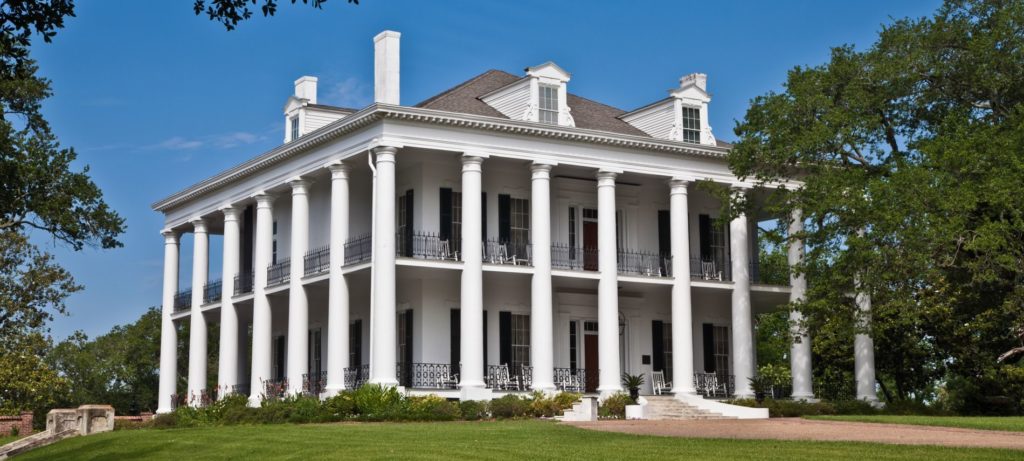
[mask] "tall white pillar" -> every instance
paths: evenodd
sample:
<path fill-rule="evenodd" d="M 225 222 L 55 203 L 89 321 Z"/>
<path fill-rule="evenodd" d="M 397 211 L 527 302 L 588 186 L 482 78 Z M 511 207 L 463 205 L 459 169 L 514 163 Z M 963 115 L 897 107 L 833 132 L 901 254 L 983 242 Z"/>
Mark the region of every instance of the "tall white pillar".
<path fill-rule="evenodd" d="M 207 349 L 207 324 L 201 309 L 204 297 L 204 289 L 208 279 L 209 243 L 206 222 L 200 218 L 191 222 L 194 227 L 194 235 L 191 308 L 189 363 L 188 380 L 189 401 L 191 405 L 196 406 L 202 403 L 200 399 L 202 392 L 206 390 L 208 358 Z"/>
<path fill-rule="evenodd" d="M 671 305 L 672 313 L 673 379 L 673 393 L 679 395 L 696 393 L 693 380 L 694 366 L 692 304 L 690 270 L 689 216 L 688 209 L 688 180 L 671 180 L 670 185 L 670 225 L 673 281 Z"/>
<path fill-rule="evenodd" d="M 622 389 L 620 379 L 618 298 L 615 179 L 617 173 L 602 171 L 597 173 L 598 217 L 598 268 L 600 274 L 598 292 L 598 335 L 599 383 L 598 390 L 603 398 Z"/>
<path fill-rule="evenodd" d="M 291 240 L 290 247 L 290 269 L 287 364 L 288 393 L 297 395 L 303 391 L 303 375 L 308 374 L 308 316 L 308 299 L 302 280 L 304 273 L 304 259 L 308 248 L 309 230 L 309 214 L 308 181 L 296 179 L 289 182 L 292 188 Z"/>
<path fill-rule="evenodd" d="M 347 165 L 339 163 L 330 166 L 331 176 L 330 264 L 329 281 L 327 359 L 327 377 L 326 392 L 330 395 L 334 395 L 345 388 L 344 371 L 349 365 L 349 320 L 350 314 L 348 285 L 342 272 L 345 256 L 345 243 L 348 239 L 349 217 L 349 191 L 348 176 L 350 169 Z"/>
<path fill-rule="evenodd" d="M 855 367 L 857 399 L 872 402 L 877 402 L 874 347 L 873 338 L 867 333 L 856 333 L 855 338 Z M 855 300 L 858 309 L 860 328 L 869 328 L 871 315 L 871 295 L 860 288 L 860 282 L 858 286 Z"/>
<path fill-rule="evenodd" d="M 535 164 L 531 166 L 532 175 L 531 214 L 532 252 L 534 271 L 531 288 L 531 355 L 533 370 L 532 383 L 533 389 L 548 392 L 554 392 L 553 328 L 551 253 L 550 174 L 552 166 L 547 164 Z"/>
<path fill-rule="evenodd" d="M 256 202 L 254 261 L 253 309 L 252 332 L 250 401 L 250 406 L 259 406 L 264 392 L 263 381 L 272 379 L 272 314 L 269 300 L 266 293 L 267 270 L 271 260 L 273 240 L 273 220 L 272 205 L 274 197 L 262 193 L 255 196 Z"/>
<path fill-rule="evenodd" d="M 796 400 L 813 400 L 811 339 L 806 329 L 802 327 L 803 321 L 803 314 L 797 310 L 791 310 L 789 317 L 791 328 L 791 337 L 795 339 L 791 345 L 791 354 L 792 398 Z M 804 274 L 794 274 L 791 270 L 790 281 L 790 303 L 797 303 L 802 302 L 806 294 L 807 284 Z M 803 240 L 791 239 L 788 249 L 788 263 L 790 267 L 802 264 L 804 252 Z M 803 218 L 801 210 L 795 208 L 792 212 L 789 227 L 789 237 L 803 232 Z"/>
<path fill-rule="evenodd" d="M 730 241 L 731 263 L 733 282 L 731 315 L 732 325 L 733 372 L 735 385 L 735 394 L 737 398 L 754 397 L 749 380 L 754 374 L 754 351 L 750 292 L 748 219 L 745 214 L 739 214 L 730 223 Z M 733 193 L 742 194 L 743 189 L 736 189 Z"/>
<path fill-rule="evenodd" d="M 162 232 L 165 243 L 162 302 L 161 330 L 160 369 L 158 404 L 157 413 L 168 413 L 172 411 L 175 404 L 171 396 L 177 393 L 177 333 L 172 317 L 174 306 L 174 298 L 178 289 L 179 253 L 179 234 L 168 229 Z"/>
<path fill-rule="evenodd" d="M 397 147 L 384 146 L 374 149 L 376 160 L 376 208 L 373 215 L 375 221 L 373 235 L 374 257 L 372 266 L 373 276 L 373 312 L 371 338 L 371 358 L 369 382 L 387 386 L 397 386 L 396 319 L 396 273 L 395 264 L 396 256 L 395 163 Z"/>
<path fill-rule="evenodd" d="M 224 226 L 222 284 L 220 318 L 219 360 L 218 375 L 218 398 L 222 398 L 230 393 L 238 382 L 240 364 L 239 353 L 239 317 L 232 300 L 233 293 L 232 286 L 233 281 L 238 272 L 240 248 L 240 221 L 241 211 L 233 206 L 229 206 L 222 209 L 224 216 Z"/>
<path fill-rule="evenodd" d="M 475 390 L 484 388 L 483 352 L 484 344 L 482 326 L 483 319 L 482 260 L 482 166 L 483 158 L 467 154 L 462 157 L 462 228 L 461 243 L 463 267 L 461 275 L 460 314 L 460 353 L 461 365 L 459 386 L 464 399 L 469 397 Z"/>

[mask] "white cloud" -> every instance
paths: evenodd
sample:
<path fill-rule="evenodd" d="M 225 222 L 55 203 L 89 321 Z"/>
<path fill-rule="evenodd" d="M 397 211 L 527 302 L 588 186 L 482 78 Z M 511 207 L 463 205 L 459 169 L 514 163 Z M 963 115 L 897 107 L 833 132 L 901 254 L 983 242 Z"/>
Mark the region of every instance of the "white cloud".
<path fill-rule="evenodd" d="M 187 138 L 180 136 L 175 136 L 145 147 L 146 149 L 157 150 L 190 151 L 202 148 L 209 149 L 228 149 L 251 144 L 264 140 L 266 136 L 248 132 L 231 132 L 220 134 L 211 135 L 195 138 Z"/>
<path fill-rule="evenodd" d="M 176 135 L 175 137 L 169 138 L 161 142 L 149 147 L 153 149 L 172 150 L 189 150 L 198 148 L 204 145 L 202 141 L 195 139 L 187 139 Z"/>
<path fill-rule="evenodd" d="M 342 81 L 333 85 L 330 89 L 321 99 L 326 104 L 352 108 L 361 108 L 369 104 L 372 100 L 372 87 L 365 83 L 354 77 L 350 77 Z"/>

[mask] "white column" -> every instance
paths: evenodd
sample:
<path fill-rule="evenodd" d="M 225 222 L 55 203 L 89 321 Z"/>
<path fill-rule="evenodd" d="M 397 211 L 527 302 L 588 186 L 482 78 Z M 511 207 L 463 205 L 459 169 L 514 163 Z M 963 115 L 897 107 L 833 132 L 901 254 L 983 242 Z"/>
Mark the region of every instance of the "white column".
<path fill-rule="evenodd" d="M 598 330 L 599 340 L 598 353 L 600 374 L 598 390 L 603 398 L 622 389 L 620 381 L 617 267 L 616 214 L 615 182 L 616 173 L 602 171 L 597 174 L 598 216 L 598 267 L 600 275 L 598 291 Z"/>
<path fill-rule="evenodd" d="M 350 314 L 348 285 L 342 272 L 345 256 L 345 243 L 348 239 L 349 217 L 349 191 L 348 176 L 350 169 L 347 165 L 340 164 L 330 165 L 331 177 L 330 265 L 329 278 L 327 365 L 327 377 L 326 392 L 330 395 L 334 395 L 345 388 L 344 371 L 349 365 L 349 318 Z"/>
<path fill-rule="evenodd" d="M 303 376 L 308 373 L 308 299 L 302 280 L 304 273 L 304 259 L 308 248 L 309 230 L 309 214 L 308 181 L 296 179 L 289 182 L 292 188 L 292 201 L 291 224 L 289 304 L 288 326 L 287 365 L 288 393 L 297 394 L 303 392 Z"/>
<path fill-rule="evenodd" d="M 172 399 L 172 394 L 177 394 L 177 333 L 172 317 L 174 306 L 174 298 L 178 289 L 179 251 L 179 236 L 176 232 L 169 230 L 162 231 L 165 243 L 162 302 L 160 368 L 158 406 L 157 413 L 168 413 L 172 411 L 175 403 Z"/>
<path fill-rule="evenodd" d="M 694 363 L 691 288 L 689 250 L 688 182 L 684 180 L 672 180 L 670 184 L 670 225 L 673 280 L 671 306 L 672 312 L 673 364 L 673 393 L 679 395 L 696 393 L 693 381 Z"/>
<path fill-rule="evenodd" d="M 791 347 L 792 398 L 796 400 L 813 400 L 811 339 L 803 325 L 803 314 L 797 310 L 791 310 L 789 318 L 791 326 L 791 337 L 799 339 L 792 342 Z M 803 301 L 807 290 L 807 283 L 803 273 L 796 274 L 790 273 L 790 303 L 798 303 Z M 788 265 L 791 267 L 802 264 L 804 252 L 803 240 L 791 239 L 788 250 Z M 801 210 L 795 208 L 792 212 L 789 227 L 789 237 L 803 232 L 803 218 Z"/>
<path fill-rule="evenodd" d="M 872 402 L 877 402 L 874 350 L 873 338 L 867 333 L 856 333 L 855 338 L 855 367 L 857 399 Z M 871 298 L 870 294 L 862 290 L 858 281 L 856 297 L 856 302 L 858 309 L 860 328 L 869 328 L 871 316 Z"/>
<path fill-rule="evenodd" d="M 271 260 L 273 232 L 272 196 L 264 194 L 255 195 L 256 203 L 254 262 L 253 306 L 250 397 L 249 401 L 251 406 L 259 406 L 264 392 L 263 381 L 272 379 L 272 314 L 269 300 L 266 294 L 267 270 Z"/>
<path fill-rule="evenodd" d="M 199 405 L 202 392 L 206 389 L 208 359 L 207 348 L 207 326 L 205 318 L 201 311 L 204 295 L 204 289 L 208 279 L 209 239 L 205 220 L 197 219 L 191 223 L 194 227 L 194 234 L 191 311 L 188 383 L 189 401 L 191 405 Z"/>
<path fill-rule="evenodd" d="M 373 274 L 373 313 L 371 337 L 371 347 L 370 382 L 388 386 L 398 386 L 396 367 L 396 276 L 395 261 L 396 217 L 395 202 L 396 198 L 395 179 L 395 159 L 397 148 L 389 146 L 374 148 L 376 159 L 376 208 L 373 215 L 375 221 L 373 237 L 374 257 L 372 266 Z"/>
<path fill-rule="evenodd" d="M 550 177 L 551 165 L 534 163 L 531 168 L 532 173 L 531 214 L 532 252 L 534 271 L 531 288 L 531 357 L 533 369 L 532 383 L 533 389 L 548 392 L 555 392 L 553 369 L 553 320 L 551 262 Z"/>
<path fill-rule="evenodd" d="M 731 263 L 733 283 L 731 316 L 732 326 L 733 370 L 736 397 L 741 398 L 754 397 L 749 380 L 754 374 L 754 358 L 750 290 L 748 220 L 745 214 L 739 214 L 730 223 L 730 241 Z M 742 194 L 743 190 L 737 189 L 733 193 Z"/>
<path fill-rule="evenodd" d="M 239 264 L 240 240 L 240 224 L 239 220 L 241 213 L 238 208 L 229 206 L 222 209 L 224 216 L 223 260 L 220 323 L 218 383 L 219 390 L 217 398 L 222 398 L 230 393 L 234 385 L 239 384 L 237 380 L 240 366 L 239 351 L 239 316 L 232 302 L 233 290 L 233 281 L 238 272 Z"/>
<path fill-rule="evenodd" d="M 463 267 L 461 275 L 460 314 L 460 353 L 461 365 L 459 386 L 463 396 L 471 395 L 473 389 L 484 389 L 483 351 L 484 345 L 482 327 L 483 315 L 482 264 L 482 157 L 465 155 L 462 158 L 462 228 L 461 243 Z"/>

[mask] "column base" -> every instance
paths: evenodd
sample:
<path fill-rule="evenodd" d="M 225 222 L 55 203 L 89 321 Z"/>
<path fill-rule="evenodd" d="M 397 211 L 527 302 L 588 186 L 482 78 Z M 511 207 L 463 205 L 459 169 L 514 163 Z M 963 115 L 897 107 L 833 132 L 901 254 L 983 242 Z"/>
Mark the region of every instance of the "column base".
<path fill-rule="evenodd" d="M 602 402 L 612 395 L 626 392 L 620 387 L 610 387 L 602 388 L 600 387 L 596 390 L 599 394 L 599 400 Z"/>
<path fill-rule="evenodd" d="M 348 389 L 344 385 L 339 386 L 335 386 L 329 385 L 324 387 L 324 389 L 321 395 L 324 398 L 329 398 L 335 396 Z"/>
<path fill-rule="evenodd" d="M 481 386 L 477 387 L 463 386 L 459 388 L 460 395 L 459 397 L 460 401 L 488 401 L 492 400 L 494 395 L 492 389 Z"/>
<path fill-rule="evenodd" d="M 821 401 L 812 394 L 791 394 L 791 399 L 795 401 L 804 401 L 810 403 L 817 403 Z"/>
<path fill-rule="evenodd" d="M 531 386 L 531 391 L 538 391 L 543 393 L 547 396 L 551 396 L 558 393 L 557 388 L 553 383 L 542 383 L 540 384 L 535 384 Z"/>
<path fill-rule="evenodd" d="M 255 408 L 259 408 L 262 404 L 262 396 L 257 394 L 258 395 L 251 395 L 249 398 L 249 407 Z"/>
<path fill-rule="evenodd" d="M 166 414 L 171 413 L 174 411 L 172 409 L 168 408 L 161 407 L 156 410 L 156 414 Z"/>
<path fill-rule="evenodd" d="M 676 396 L 690 395 L 694 396 L 698 395 L 696 389 L 692 387 L 688 388 L 679 388 L 673 387 L 669 392 Z"/>
<path fill-rule="evenodd" d="M 369 384 L 376 384 L 382 387 L 391 387 L 400 388 L 399 383 L 396 379 L 371 379 L 366 382 Z"/>
<path fill-rule="evenodd" d="M 756 396 L 752 393 L 746 394 L 748 393 L 737 393 L 732 397 L 735 399 L 754 399 Z"/>

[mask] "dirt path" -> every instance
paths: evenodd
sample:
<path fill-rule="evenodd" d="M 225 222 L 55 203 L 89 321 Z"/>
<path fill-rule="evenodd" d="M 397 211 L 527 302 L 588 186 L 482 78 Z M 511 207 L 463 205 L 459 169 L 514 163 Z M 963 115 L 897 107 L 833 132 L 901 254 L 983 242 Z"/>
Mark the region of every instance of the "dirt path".
<path fill-rule="evenodd" d="M 774 418 L 766 420 L 622 421 L 575 422 L 566 424 L 592 430 L 679 437 L 755 439 L 877 442 L 894 444 L 1005 448 L 1024 450 L 1024 433 L 910 425 L 809 420 L 798 418 Z"/>

